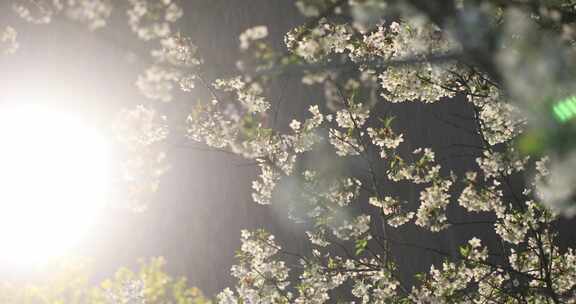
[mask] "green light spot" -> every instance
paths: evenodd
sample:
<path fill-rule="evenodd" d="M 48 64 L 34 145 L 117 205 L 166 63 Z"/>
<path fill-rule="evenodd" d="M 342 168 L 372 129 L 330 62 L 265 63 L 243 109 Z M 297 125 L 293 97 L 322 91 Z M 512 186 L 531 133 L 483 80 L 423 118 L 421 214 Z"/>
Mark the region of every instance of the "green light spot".
<path fill-rule="evenodd" d="M 560 122 L 563 123 L 576 117 L 576 96 L 571 96 L 560 101 L 553 105 L 552 109 L 552 113 L 555 119 Z"/>
<path fill-rule="evenodd" d="M 574 113 L 573 113 L 568 105 L 569 104 L 566 100 L 559 105 L 561 109 L 565 114 L 566 112 L 566 119 L 571 119 L 574 115 Z"/>
<path fill-rule="evenodd" d="M 559 110 L 562 114 L 562 119 L 561 119 L 563 122 L 568 120 L 569 119 L 573 116 L 573 114 L 568 107 L 567 107 L 565 102 L 563 102 L 557 105 L 557 106 Z"/>
<path fill-rule="evenodd" d="M 574 114 L 571 110 L 567 105 L 567 102 L 563 102 L 558 105 L 558 106 L 560 110 L 563 114 L 563 121 L 566 121 L 572 118 Z"/>
<path fill-rule="evenodd" d="M 554 106 L 553 110 L 557 120 L 564 122 L 566 119 L 566 114 L 559 109 L 561 108 L 557 105 L 555 106 Z"/>
<path fill-rule="evenodd" d="M 573 117 L 576 113 L 576 100 L 574 100 L 573 98 L 569 100 L 565 103 L 567 105 L 571 112 Z"/>

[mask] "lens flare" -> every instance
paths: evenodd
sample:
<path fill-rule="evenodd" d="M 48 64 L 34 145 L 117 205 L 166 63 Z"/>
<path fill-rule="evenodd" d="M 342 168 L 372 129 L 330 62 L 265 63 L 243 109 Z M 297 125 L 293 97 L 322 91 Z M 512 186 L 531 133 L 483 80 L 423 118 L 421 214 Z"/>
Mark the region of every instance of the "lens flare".
<path fill-rule="evenodd" d="M 36 264 L 64 254 L 75 247 L 93 227 L 100 212 L 105 205 L 108 188 L 109 147 L 104 137 L 88 125 L 78 116 L 68 113 L 35 106 L 0 107 L 0 262 L 14 264 Z"/>

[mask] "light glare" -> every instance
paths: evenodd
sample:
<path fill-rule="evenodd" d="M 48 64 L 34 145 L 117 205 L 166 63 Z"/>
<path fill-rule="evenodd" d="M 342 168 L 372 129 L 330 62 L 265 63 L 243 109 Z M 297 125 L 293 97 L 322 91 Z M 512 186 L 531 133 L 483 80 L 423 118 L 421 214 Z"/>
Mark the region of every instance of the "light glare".
<path fill-rule="evenodd" d="M 97 216 L 104 205 L 108 189 L 108 163 L 109 159 L 107 143 L 97 131 L 89 127 L 79 118 L 71 114 L 34 106 L 0 108 L 0 210 L 0 259 L 4 262 L 22 264 L 38 263 L 64 254 L 78 243 L 94 224 Z"/>

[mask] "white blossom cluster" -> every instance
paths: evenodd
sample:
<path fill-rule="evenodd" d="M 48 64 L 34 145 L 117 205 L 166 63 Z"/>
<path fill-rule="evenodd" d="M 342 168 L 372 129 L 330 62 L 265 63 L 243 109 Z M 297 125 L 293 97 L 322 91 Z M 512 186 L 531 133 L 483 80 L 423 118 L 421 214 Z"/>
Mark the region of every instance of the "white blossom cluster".
<path fill-rule="evenodd" d="M 335 121 L 338 128 L 329 128 L 329 141 L 336 150 L 336 154 L 343 157 L 348 156 L 360 155 L 365 150 L 364 141 L 364 133 L 361 129 L 365 124 L 369 116 L 369 109 L 362 104 L 351 101 L 345 101 L 346 103 L 345 108 L 337 111 Z M 332 116 L 328 117 L 332 120 Z"/>
<path fill-rule="evenodd" d="M 342 226 L 338 227 L 334 232 L 335 236 L 342 240 L 357 239 L 362 237 L 366 235 L 366 234 L 370 229 L 370 221 L 371 217 L 368 215 L 362 215 L 355 217 L 352 221 L 345 220 Z"/>
<path fill-rule="evenodd" d="M 329 243 L 326 239 L 327 230 L 323 226 L 312 231 L 307 231 L 306 234 L 309 240 L 313 245 L 321 247 L 325 247 L 331 244 Z"/>
<path fill-rule="evenodd" d="M 15 0 L 12 7 L 16 14 L 25 20 L 32 23 L 39 24 L 43 24 L 50 23 L 54 16 L 62 12 L 70 19 L 87 25 L 90 30 L 95 30 L 106 26 L 113 10 L 113 2 L 110 0 Z"/>
<path fill-rule="evenodd" d="M 179 33 L 167 37 L 160 40 L 161 49 L 152 51 L 152 55 L 158 62 L 165 62 L 178 67 L 190 67 L 198 65 L 202 63 L 202 59 L 199 58 L 197 46 L 193 43 L 192 39 Z"/>
<path fill-rule="evenodd" d="M 261 171 L 259 179 L 253 182 L 252 187 L 254 191 L 252 199 L 261 204 L 269 204 L 275 187 L 281 176 L 291 174 L 296 160 L 296 155 L 309 151 L 320 139 L 315 130 L 323 124 L 324 118 L 317 106 L 310 107 L 309 111 L 312 116 L 303 122 L 295 121 L 291 123 L 292 134 L 277 134 L 259 124 L 255 126 L 245 125 L 252 120 L 252 114 L 248 109 L 242 118 L 237 109 L 220 111 L 221 104 L 215 101 L 208 104 L 199 104 L 193 112 L 188 116 L 188 136 L 194 140 L 203 142 L 214 148 L 223 149 L 229 149 L 233 152 L 247 158 L 256 160 L 259 164 Z M 236 94 L 244 96 L 249 93 L 244 93 L 243 83 L 236 85 L 237 81 L 221 82 L 220 85 L 225 86 L 226 90 L 235 88 L 226 87 L 234 85 L 243 91 Z M 252 100 L 258 97 L 248 97 Z M 227 105 L 234 108 L 233 104 Z"/>
<path fill-rule="evenodd" d="M 128 196 L 127 207 L 136 210 L 144 210 L 147 202 L 144 198 L 150 194 L 156 192 L 159 186 L 160 178 L 164 175 L 168 168 L 165 153 L 152 148 L 152 146 L 164 140 L 169 135 L 166 118 L 158 113 L 153 109 L 140 105 L 134 109 L 122 111 L 117 119 L 117 122 L 114 127 L 118 142 L 121 143 L 124 153 L 119 173 L 120 181 L 125 188 Z"/>
<path fill-rule="evenodd" d="M 479 283 L 480 291 L 493 292 L 493 285 L 486 279 L 488 275 L 492 274 L 489 268 L 482 264 L 488 259 L 487 249 L 481 245 L 481 241 L 476 238 L 472 238 L 467 245 L 461 247 L 461 252 L 468 262 L 451 263 L 453 262 L 442 262 L 442 269 L 438 269 L 433 265 L 431 266 L 428 277 L 424 284 L 418 288 L 413 288 L 409 298 L 416 303 L 444 303 L 450 300 L 465 303 L 474 303 L 484 300 L 483 296 L 486 295 L 489 297 L 489 293 L 477 293 L 470 296 L 464 294 L 459 297 L 458 293 L 467 288 L 474 283 Z M 503 280 L 498 276 L 493 276 L 491 280 Z"/>
<path fill-rule="evenodd" d="M 402 67 L 390 68 L 378 76 L 382 87 L 385 91 L 381 95 L 389 101 L 396 102 L 420 100 L 431 102 L 435 102 L 445 97 L 452 97 L 456 95 L 452 92 L 443 88 L 440 84 L 432 83 L 432 78 L 436 82 L 451 82 L 450 74 L 443 72 L 439 67 L 435 67 L 428 64 L 427 66 L 423 66 L 419 69 L 415 69 L 410 67 Z M 416 91 L 411 89 L 415 87 L 420 87 L 423 89 Z"/>
<path fill-rule="evenodd" d="M 452 62 L 434 63 L 425 61 L 430 54 L 443 54 L 459 50 L 459 45 L 432 24 L 419 22 L 416 18 L 414 21 L 393 22 L 388 26 L 379 26 L 377 30 L 359 34 L 361 38 L 353 38 L 354 30 L 346 24 L 332 24 L 323 20 L 315 27 L 311 29 L 297 28 L 287 34 L 285 40 L 288 49 L 307 61 L 315 62 L 328 57 L 332 54 L 346 53 L 352 61 L 362 63 L 368 60 L 385 63 L 391 60 L 420 60 L 425 62 L 417 64 L 386 67 L 378 76 L 383 91 L 381 96 L 391 102 L 398 102 L 419 100 L 427 102 L 434 102 L 446 97 L 453 97 L 461 88 L 456 83 L 456 78 L 451 71 L 460 69 L 458 65 Z M 418 90 L 413 89 L 418 86 Z"/>
<path fill-rule="evenodd" d="M 16 52 L 19 48 L 19 44 L 17 40 L 17 31 L 12 27 L 8 26 L 0 29 L 0 54 L 12 54 Z"/>
<path fill-rule="evenodd" d="M 555 245 L 551 243 L 549 239 L 543 239 L 539 242 L 534 239 L 530 239 L 528 245 L 538 250 L 519 251 L 512 249 L 509 258 L 510 265 L 515 270 L 526 274 L 532 279 L 528 282 L 528 286 L 535 289 L 546 289 L 549 283 L 547 283 L 546 274 L 538 271 L 538 260 L 540 254 L 546 254 L 547 256 L 550 269 L 550 273 L 555 273 L 556 277 L 552 282 L 553 289 L 558 293 L 559 297 L 563 302 L 570 303 L 574 303 L 574 298 L 573 291 L 575 285 L 574 280 L 574 262 L 576 257 L 572 248 L 563 251 Z M 535 302 L 545 303 L 548 299 L 548 295 L 545 293 L 534 295 Z M 562 253 L 551 256 L 553 252 Z"/>
<path fill-rule="evenodd" d="M 384 216 L 388 224 L 389 225 L 396 228 L 400 226 L 405 224 L 413 218 L 415 214 L 414 212 L 406 212 L 402 206 L 407 202 L 401 202 L 396 198 L 387 196 L 380 200 L 378 197 L 369 197 L 369 204 L 376 207 L 381 209 Z"/>
<path fill-rule="evenodd" d="M 323 21 L 321 21 L 314 29 L 297 28 L 289 32 L 285 37 L 285 42 L 288 48 L 298 56 L 309 62 L 319 61 L 332 53 L 343 53 L 349 45 L 352 34 L 350 27 L 344 24 L 333 24 Z M 304 36 L 302 31 L 308 31 Z"/>
<path fill-rule="evenodd" d="M 340 240 L 352 240 L 365 237 L 370 240 L 371 236 L 366 234 L 370 229 L 370 224 L 371 216 L 364 214 L 354 216 L 347 214 L 347 210 L 352 207 L 357 203 L 362 185 L 361 181 L 357 179 L 347 178 L 338 179 L 327 182 L 322 180 L 315 171 L 306 170 L 303 174 L 304 183 L 302 197 L 299 199 L 304 203 L 300 207 L 300 211 L 305 213 L 305 217 L 297 220 L 314 223 L 314 229 L 308 231 L 307 234 L 311 243 L 323 247 L 329 245 L 328 238 L 330 233 Z"/>
<path fill-rule="evenodd" d="M 342 276 L 331 276 L 326 274 L 322 267 L 316 264 L 307 264 L 303 263 L 306 267 L 303 272 L 299 277 L 300 281 L 299 288 L 299 295 L 294 301 L 294 303 L 302 304 L 307 303 L 311 303 L 315 304 L 326 303 L 330 298 L 329 292 L 341 285 L 346 278 Z"/>
<path fill-rule="evenodd" d="M 476 161 L 484 174 L 485 178 L 497 178 L 501 176 L 507 176 L 512 174 L 515 172 L 520 172 L 524 169 L 529 157 L 527 156 L 523 157 L 511 147 L 511 148 L 504 152 L 496 152 L 484 151 L 483 156 L 476 159 Z"/>
<path fill-rule="evenodd" d="M 314 17 L 318 16 L 321 12 L 322 8 L 323 10 L 322 4 L 324 4 L 323 1 L 303 0 L 298 0 L 295 4 L 301 13 L 303 15 L 307 17 Z"/>
<path fill-rule="evenodd" d="M 119 137 L 119 140 L 137 149 L 143 146 L 148 146 L 165 139 L 168 135 L 169 131 L 167 125 L 166 117 L 159 114 L 156 110 L 142 105 L 138 105 L 133 109 L 126 109 L 121 112 L 118 119 L 115 128 Z"/>
<path fill-rule="evenodd" d="M 364 125 L 369 116 L 369 109 L 364 108 L 361 103 L 355 103 L 344 109 L 337 111 L 336 116 L 336 122 L 339 127 L 345 129 L 359 128 Z"/>
<path fill-rule="evenodd" d="M 174 97 L 174 91 L 177 86 L 183 91 L 188 92 L 192 90 L 196 85 L 197 75 L 187 70 L 203 63 L 203 59 L 199 56 L 197 47 L 190 38 L 178 33 L 158 40 L 161 48 L 152 51 L 151 55 L 155 61 L 143 74 L 139 75 L 135 85 L 146 98 L 167 102 L 172 101 Z"/>
<path fill-rule="evenodd" d="M 205 143 L 211 147 L 218 148 L 218 149 L 233 145 L 239 132 L 238 119 L 233 120 L 228 117 L 218 109 L 218 102 L 214 99 L 212 102 L 204 104 L 200 103 L 196 105 L 194 109 L 189 115 L 187 119 L 188 127 L 188 135 L 192 140 Z"/>
<path fill-rule="evenodd" d="M 112 0 L 63 0 L 66 4 L 65 14 L 69 18 L 84 24 L 88 25 L 89 29 L 94 30 L 106 26 L 113 10 Z"/>
<path fill-rule="evenodd" d="M 322 124 L 324 119 L 317 107 L 313 106 L 309 110 L 313 117 L 306 119 L 302 127 L 299 122 L 291 124 L 295 134 L 270 137 L 262 141 L 247 141 L 243 142 L 240 149 L 235 149 L 237 153 L 242 153 L 245 157 L 256 158 L 260 163 L 261 173 L 258 180 L 253 182 L 253 189 L 256 191 L 251 195 L 255 201 L 261 204 L 269 204 L 271 200 L 274 188 L 279 181 L 282 174 L 287 176 L 292 174 L 296 159 L 296 155 L 309 151 L 315 143 L 319 142 L 319 138 L 315 133 L 315 129 Z M 250 151 L 257 151 L 246 154 L 246 147 L 250 147 Z"/>
<path fill-rule="evenodd" d="M 329 138 L 330 142 L 336 150 L 336 154 L 342 157 L 345 156 L 353 156 L 358 155 L 365 150 L 359 142 L 357 138 L 351 134 L 342 132 L 336 129 L 330 129 Z"/>
<path fill-rule="evenodd" d="M 148 0 L 129 0 L 131 7 L 127 12 L 129 25 L 134 33 L 141 39 L 147 41 L 160 38 L 165 38 L 172 34 L 172 25 L 181 18 L 183 14 L 183 10 L 175 1 L 169 0 L 162 0 L 158 1 Z"/>
<path fill-rule="evenodd" d="M 228 288 L 218 295 L 218 299 L 219 303 L 286 303 L 293 297 L 287 290 L 289 284 L 288 277 L 289 270 L 284 261 L 277 260 L 278 252 L 283 249 L 275 242 L 274 236 L 262 231 L 250 232 L 243 229 L 241 238 L 242 244 L 240 252 L 238 254 L 240 263 L 231 267 L 231 275 L 238 279 L 239 283 L 236 289 L 237 296 Z"/>
<path fill-rule="evenodd" d="M 384 159 L 389 157 L 404 140 L 403 138 L 403 134 L 395 134 L 391 127 L 388 126 L 383 128 L 376 128 L 368 127 L 366 130 L 371 140 L 374 145 L 379 147 L 380 151 L 380 157 Z"/>
<path fill-rule="evenodd" d="M 447 217 L 445 212 L 447 207 L 450 202 L 450 198 L 451 196 L 449 192 L 453 182 L 447 179 L 442 180 L 437 180 L 433 181 L 431 186 L 429 186 L 420 192 L 420 206 L 416 213 L 416 225 L 427 228 L 431 231 L 437 232 L 448 227 Z"/>
<path fill-rule="evenodd" d="M 225 91 L 234 92 L 236 95 L 236 99 L 251 113 L 262 113 L 267 111 L 270 107 L 270 103 L 262 96 L 263 92 L 263 89 L 259 83 L 255 82 L 248 82 L 239 77 L 228 79 L 217 79 L 215 82 L 215 88 Z"/>
<path fill-rule="evenodd" d="M 450 86 L 454 81 L 454 75 L 449 72 L 457 67 L 452 63 L 441 63 L 443 64 L 425 62 L 425 63 L 409 66 L 390 67 L 378 76 L 384 91 L 381 96 L 391 102 L 396 102 L 420 100 L 426 102 L 435 102 L 444 97 L 451 97 L 455 95 L 453 91 L 444 89 L 444 86 Z M 382 39 L 391 39 L 391 55 L 383 58 L 388 59 L 425 58 L 429 54 L 442 54 L 458 49 L 458 45 L 450 39 L 432 24 L 418 24 L 418 22 L 405 22 L 399 23 L 393 22 L 390 26 L 388 31 L 380 31 L 379 33 L 385 35 Z M 418 90 L 413 89 L 418 86 Z"/>
<path fill-rule="evenodd" d="M 181 74 L 178 70 L 162 67 L 158 65 L 153 65 L 145 70 L 143 74 L 139 75 L 136 82 L 136 86 L 143 95 L 147 98 L 164 102 L 169 102 L 173 100 L 173 91 L 176 86 L 176 83 L 180 80 Z"/>
<path fill-rule="evenodd" d="M 112 304 L 144 304 L 148 303 L 145 297 L 145 283 L 141 280 L 128 280 L 124 282 L 123 281 L 120 290 L 107 290 L 106 297 L 106 302 Z"/>
<path fill-rule="evenodd" d="M 400 284 L 389 272 L 382 270 L 367 273 L 364 277 L 359 277 L 355 278 L 354 286 L 351 292 L 354 296 L 361 300 L 361 303 L 378 303 L 380 304 L 389 303 L 397 300 L 397 290 Z"/>
<path fill-rule="evenodd" d="M 390 170 L 388 173 L 388 178 L 393 181 L 399 182 L 397 181 L 407 180 L 417 184 L 428 183 L 432 182 L 437 179 L 438 179 L 441 167 L 435 163 L 435 153 L 429 148 L 419 148 L 414 150 L 412 154 L 415 155 L 421 154 L 422 156 L 416 161 L 412 163 L 408 163 L 398 156 L 394 160 Z"/>
<path fill-rule="evenodd" d="M 42 0 L 38 1 L 30 0 L 20 0 L 13 3 L 12 7 L 15 13 L 20 17 L 28 22 L 39 24 L 43 24 L 50 23 L 54 14 L 55 14 L 61 10 L 63 6 L 62 1 L 58 0 Z"/>
<path fill-rule="evenodd" d="M 166 154 L 163 152 L 158 152 L 153 149 L 143 149 L 126 155 L 121 164 L 119 170 L 119 178 L 118 182 L 123 186 L 122 193 L 122 201 L 118 202 L 118 206 L 124 208 L 139 212 L 145 211 L 148 207 L 150 195 L 158 191 L 162 176 L 170 169 L 166 159 Z"/>
<path fill-rule="evenodd" d="M 261 170 L 259 177 L 259 179 L 252 182 L 252 189 L 255 191 L 251 194 L 254 201 L 260 204 L 270 204 L 272 197 L 274 188 L 279 181 L 281 177 L 281 173 L 270 165 L 260 163 L 259 166 Z"/>
<path fill-rule="evenodd" d="M 317 250 L 313 250 L 313 259 L 329 261 L 327 266 L 301 257 L 299 267 L 303 269 L 298 276 L 298 282 L 294 293 L 286 289 L 289 285 L 287 281 L 289 271 L 284 262 L 278 260 L 279 256 L 284 253 L 281 247 L 277 244 L 272 236 L 260 230 L 253 232 L 242 231 L 242 248 L 239 254 L 239 264 L 232 267 L 232 274 L 238 278 L 239 283 L 236 287 L 236 293 L 227 287 L 217 297 L 218 303 L 325 303 L 331 300 L 331 292 L 348 281 L 353 287 L 351 293 L 364 303 L 387 303 L 398 299 L 398 288 L 400 284 L 396 278 L 388 271 L 370 267 L 377 264 L 380 257 L 370 259 L 364 258 L 358 260 L 346 259 L 336 256 L 332 257 L 328 254 L 323 254 Z M 276 273 L 267 273 L 273 269 Z"/>
<path fill-rule="evenodd" d="M 390 39 L 399 29 L 399 23 L 393 22 L 388 26 L 380 25 L 372 31 L 364 34 L 362 37 L 361 43 L 352 50 L 349 56 L 354 60 L 358 61 L 362 59 L 366 59 L 389 58 L 393 56 L 395 52 L 394 44 L 392 44 Z"/>
<path fill-rule="evenodd" d="M 503 103 L 502 100 L 497 100 L 490 102 L 485 102 L 482 107 L 479 115 L 482 122 L 482 127 L 483 133 L 487 141 L 490 145 L 494 145 L 508 142 L 519 135 L 522 131 L 526 123 L 526 119 L 523 119 L 517 107 L 509 103 Z"/>
<path fill-rule="evenodd" d="M 255 26 L 247 29 L 239 35 L 240 45 L 240 49 L 243 50 L 248 50 L 252 42 L 266 38 L 268 35 L 268 28 L 265 26 L 259 25 L 261 26 Z"/>
<path fill-rule="evenodd" d="M 293 131 L 295 135 L 286 135 L 285 138 L 289 139 L 292 144 L 293 144 L 293 148 L 296 153 L 303 153 L 312 150 L 313 146 L 321 140 L 320 136 L 314 130 L 319 127 L 322 123 L 324 119 L 322 115 L 318 113 L 319 115 L 305 121 L 303 126 L 298 120 L 294 120 L 290 123 L 290 127 Z"/>
<path fill-rule="evenodd" d="M 340 231 L 346 229 L 349 231 L 365 232 L 366 226 L 369 222 L 369 218 L 363 217 L 364 218 L 357 217 L 354 221 L 349 221 L 343 218 L 348 206 L 353 205 L 358 198 L 360 192 L 361 182 L 356 179 L 347 178 L 334 180 L 324 184 L 319 177 L 317 172 L 306 170 L 303 174 L 305 184 L 302 198 L 306 205 L 302 207 L 306 212 L 308 219 L 315 223 L 315 227 L 319 231 L 308 234 L 316 238 L 322 237 L 325 242 L 326 230 L 328 230 L 340 237 L 349 238 Z"/>
<path fill-rule="evenodd" d="M 468 184 L 462 191 L 458 200 L 460 205 L 471 212 L 486 212 L 493 211 L 498 214 L 502 214 L 506 211 L 501 199 L 503 192 L 495 185 L 481 187 L 477 185 L 477 172 L 470 171 L 466 173 L 466 179 Z"/>
<path fill-rule="evenodd" d="M 570 216 L 576 214 L 576 207 L 571 204 L 574 193 L 572 188 L 575 178 L 573 174 L 573 167 L 576 163 L 576 155 L 570 153 L 563 158 L 557 157 L 545 157 L 536 163 L 536 169 L 537 173 L 534 178 L 534 185 L 537 197 L 547 203 L 550 208 L 556 212 L 560 212 Z"/>

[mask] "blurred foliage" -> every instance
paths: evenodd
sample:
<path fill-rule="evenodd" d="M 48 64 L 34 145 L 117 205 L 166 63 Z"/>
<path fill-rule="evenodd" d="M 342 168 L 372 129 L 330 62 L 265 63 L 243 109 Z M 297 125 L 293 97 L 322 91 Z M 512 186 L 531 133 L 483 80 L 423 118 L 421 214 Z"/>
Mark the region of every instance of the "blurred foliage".
<path fill-rule="evenodd" d="M 212 302 L 197 288 L 188 286 L 187 279 L 183 277 L 173 278 L 164 269 L 166 261 L 161 257 L 139 260 L 139 268 L 136 272 L 124 267 L 117 270 L 111 278 L 106 279 L 99 283 L 91 282 L 91 272 L 90 263 L 85 260 L 76 259 L 59 262 L 57 266 L 50 269 L 48 273 L 49 277 L 41 282 L 29 283 L 4 282 L 0 283 L 0 303 L 13 304 L 84 304 L 88 303 L 101 304 L 126 304 L 130 303 L 163 304 L 208 304 Z"/>

